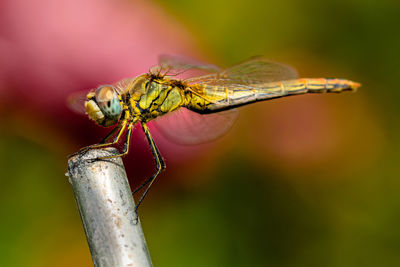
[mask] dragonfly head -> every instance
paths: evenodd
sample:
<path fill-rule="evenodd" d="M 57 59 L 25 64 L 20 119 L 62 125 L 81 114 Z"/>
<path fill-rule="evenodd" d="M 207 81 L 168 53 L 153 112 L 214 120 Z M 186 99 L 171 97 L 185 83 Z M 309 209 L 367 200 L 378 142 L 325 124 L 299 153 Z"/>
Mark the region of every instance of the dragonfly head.
<path fill-rule="evenodd" d="M 122 101 L 120 97 L 115 88 L 111 85 L 104 85 L 99 87 L 94 91 L 90 92 L 87 96 L 87 101 L 86 99 L 85 106 L 86 112 L 90 118 L 100 125 L 105 127 L 113 125 L 117 123 L 121 115 L 122 107 Z"/>

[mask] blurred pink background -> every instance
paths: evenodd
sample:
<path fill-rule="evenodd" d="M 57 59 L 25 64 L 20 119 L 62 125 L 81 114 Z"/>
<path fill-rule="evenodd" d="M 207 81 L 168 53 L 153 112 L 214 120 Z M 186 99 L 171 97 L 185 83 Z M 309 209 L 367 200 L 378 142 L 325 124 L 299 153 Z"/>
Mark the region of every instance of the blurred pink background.
<path fill-rule="evenodd" d="M 110 130 L 99 127 L 87 118 L 69 110 L 65 101 L 72 92 L 85 91 L 144 73 L 155 64 L 159 54 L 178 54 L 225 67 L 251 56 L 263 54 L 275 61 L 281 61 L 297 68 L 302 77 L 334 77 L 351 79 L 363 84 L 358 93 L 334 95 L 305 95 L 254 104 L 241 108 L 238 121 L 227 135 L 211 143 L 194 146 L 184 146 L 171 143 L 150 126 L 156 142 L 167 163 L 167 170 L 158 179 L 141 208 L 142 221 L 155 266 L 397 266 L 400 262 L 397 246 L 400 236 L 397 230 L 399 199 L 398 151 L 397 90 L 398 37 L 393 35 L 393 14 L 398 3 L 361 3 L 355 0 L 345 2 L 295 1 L 216 1 L 72 0 L 0 0 L 0 139 L 2 176 L 0 180 L 0 211 L 3 215 L 0 230 L 0 266 L 91 266 L 90 256 L 70 186 L 65 176 L 67 155 L 84 146 L 98 142 Z M 132 188 L 154 172 L 153 158 L 141 129 L 134 131 L 130 153 L 124 160 Z"/>

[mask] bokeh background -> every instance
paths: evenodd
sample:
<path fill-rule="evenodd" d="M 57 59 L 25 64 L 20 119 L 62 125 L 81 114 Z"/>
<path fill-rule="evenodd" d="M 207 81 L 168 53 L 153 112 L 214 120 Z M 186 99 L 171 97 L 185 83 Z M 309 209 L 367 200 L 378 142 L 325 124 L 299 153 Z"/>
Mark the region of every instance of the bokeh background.
<path fill-rule="evenodd" d="M 146 72 L 161 53 L 178 54 L 225 66 L 258 54 L 295 66 L 302 77 L 340 77 L 362 82 L 362 88 L 355 94 L 325 95 L 306 95 L 260 103 L 241 108 L 240 117 L 231 131 L 219 140 L 206 145 L 187 147 L 174 145 L 154 131 L 155 138 L 168 166 L 166 171 L 155 184 L 140 210 L 142 223 L 154 265 L 159 266 L 400 266 L 400 157 L 399 118 L 400 37 L 398 31 L 399 1 L 318 0 L 248 0 L 244 1 L 178 0 L 137 1 L 77 0 L 0 0 L 0 19 L 0 266 L 92 266 L 91 258 L 66 172 L 67 155 L 85 145 L 97 142 L 106 133 L 86 118 L 70 111 L 64 102 L 71 93 Z M 135 131 L 131 153 L 124 161 L 133 188 L 154 171 L 151 153 L 140 127 Z"/>

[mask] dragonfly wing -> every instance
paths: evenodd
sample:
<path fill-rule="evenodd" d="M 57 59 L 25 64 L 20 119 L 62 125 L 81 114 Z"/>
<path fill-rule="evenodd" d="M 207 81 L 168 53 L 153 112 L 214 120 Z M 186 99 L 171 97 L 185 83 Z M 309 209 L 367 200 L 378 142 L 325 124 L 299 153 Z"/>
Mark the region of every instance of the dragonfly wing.
<path fill-rule="evenodd" d="M 136 78 L 128 78 L 121 80 L 114 84 L 113 85 L 113 86 L 116 90 L 119 95 L 120 93 L 120 95 L 125 93 L 130 90 L 133 86 L 135 82 Z"/>
<path fill-rule="evenodd" d="M 169 140 L 177 144 L 186 145 L 191 145 L 204 143 L 212 141 L 223 135 L 230 130 L 238 115 L 238 111 L 234 109 L 227 111 L 204 115 L 196 113 L 184 108 L 180 109 L 155 120 L 154 126 Z"/>
<path fill-rule="evenodd" d="M 84 104 L 87 99 L 87 97 L 88 91 L 79 91 L 73 93 L 68 96 L 66 103 L 69 108 L 70 109 L 75 112 L 79 114 L 86 114 L 86 112 Z"/>
<path fill-rule="evenodd" d="M 280 81 L 295 80 L 298 76 L 296 70 L 293 68 L 284 64 L 273 62 L 261 57 L 256 57 L 235 65 L 220 72 L 191 78 L 185 80 L 189 85 L 190 90 L 200 97 L 211 103 L 207 108 L 214 112 L 232 108 L 257 101 L 286 95 L 284 90 L 280 87 Z M 193 111 L 198 107 L 192 107 Z"/>
<path fill-rule="evenodd" d="M 280 63 L 270 61 L 262 57 L 255 57 L 235 65 L 217 73 L 186 79 L 186 82 L 193 84 L 203 84 L 220 86 L 224 85 L 230 87 L 242 85 L 248 85 L 254 87 L 267 83 L 286 80 L 290 80 L 298 78 L 297 70 L 287 65 Z"/>
<path fill-rule="evenodd" d="M 205 73 L 216 72 L 221 71 L 221 69 L 215 65 L 211 64 L 204 63 L 188 58 L 180 56 L 172 55 L 159 55 L 159 61 L 158 65 L 154 66 L 150 69 L 150 73 L 156 74 L 160 74 L 170 76 L 176 76 L 191 71 L 193 72 L 198 71 L 190 75 L 191 76 L 200 75 Z"/>

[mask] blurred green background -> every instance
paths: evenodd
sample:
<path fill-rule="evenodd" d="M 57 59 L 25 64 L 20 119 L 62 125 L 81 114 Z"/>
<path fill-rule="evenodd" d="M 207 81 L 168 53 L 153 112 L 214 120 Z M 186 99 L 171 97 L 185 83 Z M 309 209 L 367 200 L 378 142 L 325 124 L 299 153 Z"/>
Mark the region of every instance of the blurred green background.
<path fill-rule="evenodd" d="M 295 66 L 302 77 L 340 77 L 360 82 L 364 85 L 354 94 L 300 96 L 260 103 L 242 108 L 239 119 L 229 134 L 207 147 L 207 152 L 181 164 L 177 159 L 155 185 L 140 211 L 142 223 L 154 266 L 400 266 L 400 180 L 399 174 L 400 146 L 398 117 L 400 113 L 398 79 L 400 75 L 400 37 L 397 32 L 399 1 L 362 1 L 358 0 L 324 1 L 309 0 L 297 1 L 264 1 L 158 0 L 153 4 L 190 35 L 198 49 L 210 62 L 226 66 L 254 55 L 260 55 Z M 0 225 L 0 266 L 91 266 L 91 259 L 70 185 L 66 177 L 66 157 L 74 148 L 60 148 L 55 144 L 69 135 L 53 131 L 45 131 L 41 124 L 31 123 L 30 127 L 36 128 L 34 137 L 23 127 L 30 118 L 7 114 L 3 107 L 0 137 L 0 164 L 1 168 L 0 207 L 2 218 Z M 132 153 L 141 154 L 135 148 Z"/>

